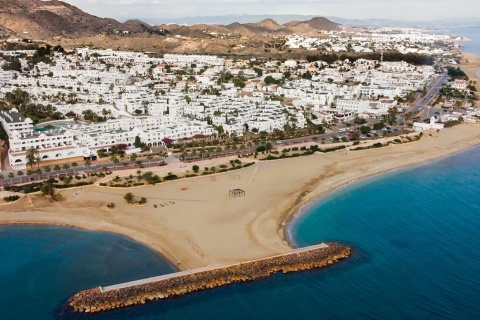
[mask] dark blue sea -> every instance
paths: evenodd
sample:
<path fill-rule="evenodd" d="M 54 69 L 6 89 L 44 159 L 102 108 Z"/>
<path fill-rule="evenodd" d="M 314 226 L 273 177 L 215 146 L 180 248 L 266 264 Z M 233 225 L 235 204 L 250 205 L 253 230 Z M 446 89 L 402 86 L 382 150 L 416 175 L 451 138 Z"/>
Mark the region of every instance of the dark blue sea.
<path fill-rule="evenodd" d="M 293 242 L 300 246 L 326 241 L 337 241 L 348 244 L 356 250 L 351 258 L 329 268 L 286 275 L 281 274 L 253 283 L 242 283 L 136 307 L 95 315 L 75 315 L 65 310 L 63 305 L 71 294 L 83 289 L 171 272 L 173 268 L 154 252 L 132 241 L 115 235 L 59 227 L 0 227 L 0 319 L 28 320 L 35 319 L 246 319 L 480 319 L 480 146 L 450 157 L 411 168 L 371 178 L 342 188 L 302 209 L 289 230 Z"/>

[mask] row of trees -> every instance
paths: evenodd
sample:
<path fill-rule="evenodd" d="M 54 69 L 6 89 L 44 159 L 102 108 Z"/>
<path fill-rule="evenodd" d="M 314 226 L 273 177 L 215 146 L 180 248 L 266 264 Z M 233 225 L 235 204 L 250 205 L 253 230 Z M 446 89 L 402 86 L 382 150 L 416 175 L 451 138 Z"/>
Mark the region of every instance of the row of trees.
<path fill-rule="evenodd" d="M 8 176 L 6 177 L 2 174 L 0 174 L 0 180 L 5 180 L 3 179 L 10 178 L 10 184 L 15 176 L 20 177 L 20 183 L 22 183 L 22 177 L 24 176 L 28 176 L 37 175 L 38 177 L 43 173 L 47 173 L 48 175 L 47 179 L 48 178 L 50 178 L 50 173 L 54 171 L 57 178 L 62 170 L 66 172 L 66 171 L 72 167 L 72 168 L 76 168 L 78 165 L 77 161 L 72 163 L 70 164 L 63 164 L 62 166 L 58 165 L 52 166 L 54 167 L 48 166 L 42 167 L 41 169 L 39 168 L 33 170 L 29 170 L 23 171 L 24 170 L 19 170 L 15 173 L 14 171 L 9 172 Z"/>
<path fill-rule="evenodd" d="M 374 60 L 381 60 L 381 52 L 376 52 L 374 53 L 343 53 L 340 55 L 333 53 L 324 53 L 316 55 L 310 55 L 306 57 L 307 61 L 311 62 L 318 61 L 324 61 L 331 64 L 339 60 L 343 60 L 348 59 L 353 62 L 359 59 Z M 434 61 L 435 61 L 434 57 L 428 55 L 413 53 L 403 54 L 397 51 L 387 51 L 383 53 L 383 61 L 396 62 L 400 61 L 404 61 L 410 64 L 417 65 L 433 65 Z"/>

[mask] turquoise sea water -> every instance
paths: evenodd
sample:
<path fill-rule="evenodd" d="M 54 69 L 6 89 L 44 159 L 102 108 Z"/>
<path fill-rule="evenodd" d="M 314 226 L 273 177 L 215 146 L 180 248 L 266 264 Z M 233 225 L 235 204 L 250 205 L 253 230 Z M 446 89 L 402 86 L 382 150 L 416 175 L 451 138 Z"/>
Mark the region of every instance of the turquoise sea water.
<path fill-rule="evenodd" d="M 62 305 L 71 293 L 83 289 L 171 271 L 158 255 L 139 245 L 118 236 L 61 228 L 19 227 L 0 227 L 0 301 L 1 319 L 256 319 L 480 319 L 480 146 L 450 157 L 416 167 L 379 176 L 344 187 L 301 210 L 300 216 L 292 222 L 289 232 L 293 242 L 300 246 L 326 241 L 337 241 L 349 244 L 356 250 L 352 257 L 330 268 L 285 275 L 281 274 L 253 283 L 242 283 L 172 299 L 97 315 L 76 315 L 63 310 Z"/>

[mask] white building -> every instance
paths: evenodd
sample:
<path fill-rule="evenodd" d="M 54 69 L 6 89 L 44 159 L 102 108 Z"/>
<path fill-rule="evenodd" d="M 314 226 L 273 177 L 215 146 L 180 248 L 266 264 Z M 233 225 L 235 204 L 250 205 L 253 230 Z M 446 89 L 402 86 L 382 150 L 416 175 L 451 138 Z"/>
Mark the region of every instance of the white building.
<path fill-rule="evenodd" d="M 439 130 L 444 128 L 444 124 L 442 123 L 436 123 L 436 120 L 434 116 L 432 116 L 429 123 L 424 123 L 414 122 L 413 125 L 413 130 L 419 132 L 425 131 L 433 129 L 434 130 Z"/>
<path fill-rule="evenodd" d="M 12 109 L 12 111 L 0 113 L 0 121 L 2 125 L 9 137 L 9 144 L 8 159 L 12 170 L 21 170 L 26 169 L 26 153 L 29 148 L 36 148 L 39 152 L 39 156 L 43 163 L 53 160 L 60 160 L 81 157 L 87 157 L 92 153 L 89 149 L 76 143 L 72 132 L 68 130 L 58 128 L 42 132 L 34 130 L 33 123 L 31 119 L 23 117 L 16 109 Z"/>

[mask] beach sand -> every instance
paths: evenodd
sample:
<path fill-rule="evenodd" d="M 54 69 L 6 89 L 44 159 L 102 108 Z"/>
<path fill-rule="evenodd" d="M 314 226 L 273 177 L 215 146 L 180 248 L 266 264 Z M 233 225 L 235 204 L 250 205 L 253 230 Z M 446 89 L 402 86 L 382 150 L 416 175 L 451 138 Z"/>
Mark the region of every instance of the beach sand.
<path fill-rule="evenodd" d="M 185 270 L 207 266 L 219 266 L 289 252 L 293 250 L 284 237 L 285 228 L 291 218 L 303 204 L 352 181 L 399 168 L 413 165 L 457 152 L 480 143 L 480 124 L 464 124 L 433 133 L 426 133 L 420 141 L 361 151 L 340 151 L 290 159 L 260 162 L 248 168 L 220 174 L 179 180 L 152 186 L 145 186 L 127 189 L 92 186 L 61 191 L 64 200 L 56 202 L 44 198 L 39 195 L 30 195 L 12 204 L 1 205 L 0 224 L 36 224 L 63 225 L 122 234 L 151 247 L 161 253 L 181 269 Z M 122 195 L 131 191 L 137 198 L 146 197 L 148 201 L 145 206 L 127 205 Z M 233 198 L 229 196 L 229 189 L 242 188 L 246 193 L 245 197 Z M 116 203 L 116 209 L 106 209 L 109 202 Z"/>
<path fill-rule="evenodd" d="M 468 75 L 469 80 L 476 81 L 475 86 L 477 90 L 477 96 L 479 96 L 480 90 L 480 75 L 479 77 L 480 69 L 480 57 L 470 53 L 462 53 L 462 63 L 457 66 Z M 480 102 L 476 101 L 477 107 L 480 106 Z"/>

